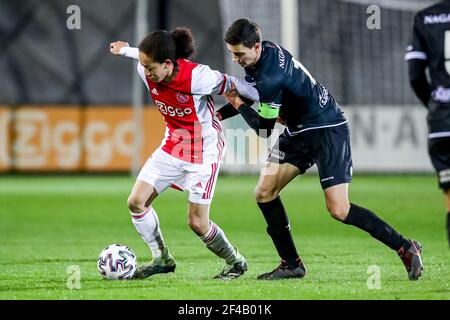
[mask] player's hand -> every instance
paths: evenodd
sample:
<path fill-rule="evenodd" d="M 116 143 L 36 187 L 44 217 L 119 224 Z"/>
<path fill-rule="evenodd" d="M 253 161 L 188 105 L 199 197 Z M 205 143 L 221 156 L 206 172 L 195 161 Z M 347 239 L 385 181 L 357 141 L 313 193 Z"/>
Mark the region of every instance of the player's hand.
<path fill-rule="evenodd" d="M 235 85 L 233 83 L 230 91 L 226 92 L 223 93 L 223 95 L 227 101 L 233 105 L 237 110 L 241 104 L 242 105 L 244 103 L 241 98 L 240 99 L 239 93 L 236 89 Z"/>
<path fill-rule="evenodd" d="M 115 55 L 119 55 L 119 53 L 120 49 L 124 47 L 128 47 L 129 45 L 129 43 L 127 42 L 121 41 L 118 41 L 110 43 L 110 52 Z"/>
<path fill-rule="evenodd" d="M 223 117 L 222 119 L 222 114 L 219 112 L 215 112 L 215 116 L 220 120 L 218 121 L 222 121 Z"/>
<path fill-rule="evenodd" d="M 278 116 L 276 120 L 276 122 L 281 123 L 279 124 L 284 125 L 286 126 L 285 120 L 280 116 Z"/>

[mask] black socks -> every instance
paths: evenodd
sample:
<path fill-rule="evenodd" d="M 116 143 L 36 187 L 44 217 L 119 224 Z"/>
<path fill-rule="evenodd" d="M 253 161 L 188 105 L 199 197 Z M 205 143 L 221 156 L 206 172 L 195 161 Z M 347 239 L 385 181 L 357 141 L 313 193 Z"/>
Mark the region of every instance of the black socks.
<path fill-rule="evenodd" d="M 376 215 L 376 214 L 365 208 L 360 207 L 352 203 L 347 218 L 343 223 L 355 226 L 369 233 L 373 237 L 380 241 L 394 250 L 397 251 L 403 246 L 405 250 L 409 250 L 410 245 L 409 241 L 405 239 L 394 229 Z"/>
<path fill-rule="evenodd" d="M 267 232 L 271 237 L 274 244 L 281 259 L 285 261 L 291 269 L 297 268 L 301 262 L 297 253 L 290 230 L 289 220 L 279 196 L 271 201 L 264 203 L 258 203 L 258 205 L 263 214 L 268 226 L 267 228 Z"/>
<path fill-rule="evenodd" d="M 265 203 L 257 203 L 263 214 L 268 226 L 266 232 L 270 235 L 280 257 L 288 264 L 289 268 L 297 268 L 301 262 L 297 253 L 290 229 L 289 220 L 279 196 L 273 200 Z M 374 213 L 367 209 L 351 203 L 349 212 L 346 219 L 343 223 L 352 225 L 367 232 L 373 237 L 397 252 L 403 247 L 406 251 L 411 246 L 410 242 L 389 225 L 381 219 Z M 449 232 L 449 245 L 450 243 L 450 211 L 447 217 L 447 229 Z"/>

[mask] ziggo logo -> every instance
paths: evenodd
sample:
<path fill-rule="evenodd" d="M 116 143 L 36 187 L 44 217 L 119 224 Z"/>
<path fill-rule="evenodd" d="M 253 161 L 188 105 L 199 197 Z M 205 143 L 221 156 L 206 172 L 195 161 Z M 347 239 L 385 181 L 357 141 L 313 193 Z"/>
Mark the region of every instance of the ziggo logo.
<path fill-rule="evenodd" d="M 174 116 L 183 117 L 192 113 L 194 111 L 190 108 L 175 108 L 172 106 L 168 106 L 164 103 L 157 100 L 155 100 L 155 102 L 161 113 L 174 117 Z"/>

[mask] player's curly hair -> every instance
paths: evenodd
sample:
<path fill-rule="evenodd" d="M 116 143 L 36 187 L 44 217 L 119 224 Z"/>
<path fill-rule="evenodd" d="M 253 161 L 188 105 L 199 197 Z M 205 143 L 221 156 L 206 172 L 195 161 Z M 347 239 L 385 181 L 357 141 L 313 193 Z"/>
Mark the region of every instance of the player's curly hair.
<path fill-rule="evenodd" d="M 191 29 L 184 27 L 178 27 L 172 31 L 158 30 L 151 33 L 140 42 L 139 47 L 139 51 L 145 54 L 155 62 L 162 63 L 167 59 L 169 59 L 175 62 L 178 59 L 182 58 L 186 59 L 192 56 L 195 51 L 195 43 Z"/>
<path fill-rule="evenodd" d="M 251 48 L 257 43 L 261 43 L 262 37 L 260 29 L 256 23 L 247 18 L 242 18 L 233 22 L 227 30 L 224 38 L 225 42 L 231 45 L 236 45 L 243 44 L 246 48 Z"/>

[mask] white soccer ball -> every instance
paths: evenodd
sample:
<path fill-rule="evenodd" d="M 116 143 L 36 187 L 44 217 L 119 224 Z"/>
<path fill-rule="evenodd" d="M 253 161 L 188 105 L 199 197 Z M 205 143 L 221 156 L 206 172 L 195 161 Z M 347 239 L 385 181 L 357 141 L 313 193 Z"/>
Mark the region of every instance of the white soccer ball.
<path fill-rule="evenodd" d="M 124 245 L 120 244 L 112 244 L 103 249 L 98 258 L 97 267 L 99 272 L 103 278 L 110 280 L 117 280 L 130 279 L 134 274 L 137 268 L 137 264 L 136 257 L 134 253 L 131 249 Z"/>

